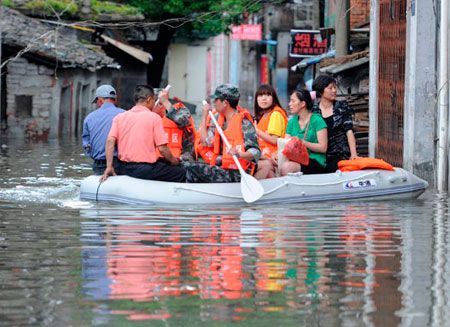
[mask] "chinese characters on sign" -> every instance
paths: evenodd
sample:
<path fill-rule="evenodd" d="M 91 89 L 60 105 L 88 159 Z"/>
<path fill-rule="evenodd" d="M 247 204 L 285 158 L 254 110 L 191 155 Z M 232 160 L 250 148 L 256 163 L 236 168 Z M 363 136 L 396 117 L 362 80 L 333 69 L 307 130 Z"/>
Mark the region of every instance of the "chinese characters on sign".
<path fill-rule="evenodd" d="M 319 31 L 313 30 L 291 30 L 291 34 L 290 57 L 307 57 L 316 56 L 325 53 L 327 50 L 327 39 L 322 39 Z"/>
<path fill-rule="evenodd" d="M 231 26 L 231 39 L 234 40 L 261 40 L 262 38 L 262 28 L 261 24 L 240 24 L 242 25 L 235 26 Z"/>

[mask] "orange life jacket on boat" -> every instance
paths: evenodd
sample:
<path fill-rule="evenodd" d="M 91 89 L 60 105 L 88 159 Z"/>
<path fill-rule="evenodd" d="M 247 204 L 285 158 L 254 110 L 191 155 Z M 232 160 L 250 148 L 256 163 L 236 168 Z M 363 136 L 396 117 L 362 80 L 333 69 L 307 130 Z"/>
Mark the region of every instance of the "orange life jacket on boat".
<path fill-rule="evenodd" d="M 380 169 L 393 171 L 394 167 L 388 163 L 381 159 L 373 158 L 359 158 L 352 160 L 342 160 L 338 162 L 338 169 L 343 172 L 353 171 L 367 169 Z"/>
<path fill-rule="evenodd" d="M 209 147 L 202 144 L 200 137 L 200 132 L 196 134 L 195 143 L 195 150 L 197 158 L 200 157 L 207 163 L 211 165 L 215 165 L 216 159 L 218 155 L 218 154 L 214 153 L 214 148 L 213 146 Z M 211 120 L 209 114 L 206 119 L 206 127 L 207 129 L 212 125 Z M 214 115 L 217 113 L 214 108 L 212 111 Z M 219 121 L 221 118 L 223 116 L 219 116 Z M 222 123 L 223 125 L 223 120 Z"/>
<path fill-rule="evenodd" d="M 168 138 L 168 143 L 167 145 L 175 157 L 180 158 L 182 149 L 182 138 L 183 130 L 178 127 L 174 122 L 166 117 L 164 117 L 163 119 L 162 117 L 163 127 L 165 132 Z"/>
<path fill-rule="evenodd" d="M 236 148 L 242 151 L 246 151 L 245 150 L 244 138 L 242 130 L 242 122 L 245 117 L 252 122 L 254 122 L 249 112 L 241 107 L 238 107 L 238 113 L 234 115 L 231 121 L 227 122 L 227 127 L 224 133 L 228 140 L 231 146 Z M 228 152 L 227 146 L 222 146 L 222 168 L 226 169 L 230 169 L 237 170 L 238 168 L 235 163 L 232 156 Z M 217 130 L 214 137 L 214 153 L 219 154 L 222 142 L 221 138 Z M 241 164 L 243 170 L 254 169 L 255 164 L 242 158 L 237 158 Z M 218 121 L 219 125 L 223 126 L 224 118 L 221 114 Z"/>
<path fill-rule="evenodd" d="M 162 119 L 162 121 L 164 130 L 168 138 L 168 143 L 167 145 L 175 157 L 180 158 L 182 151 L 183 132 L 184 130 L 176 125 L 174 122 L 165 116 Z M 190 125 L 184 128 L 189 132 L 194 133 L 195 138 L 196 132 L 194 122 L 192 117 L 190 117 Z M 185 106 L 180 102 L 173 104 L 174 107 L 178 109 Z"/>
<path fill-rule="evenodd" d="M 258 129 L 267 132 L 271 116 L 274 112 L 278 112 L 283 116 L 285 123 L 287 126 L 288 118 L 286 114 L 286 113 L 283 109 L 278 106 L 276 106 L 268 115 L 264 116 L 263 115 L 257 125 Z M 273 144 L 264 140 L 260 137 L 258 137 L 258 142 L 260 146 L 261 152 L 261 154 L 266 156 L 271 158 L 273 154 L 277 152 L 277 144 Z M 280 137 L 284 137 L 284 132 L 282 136 Z"/>

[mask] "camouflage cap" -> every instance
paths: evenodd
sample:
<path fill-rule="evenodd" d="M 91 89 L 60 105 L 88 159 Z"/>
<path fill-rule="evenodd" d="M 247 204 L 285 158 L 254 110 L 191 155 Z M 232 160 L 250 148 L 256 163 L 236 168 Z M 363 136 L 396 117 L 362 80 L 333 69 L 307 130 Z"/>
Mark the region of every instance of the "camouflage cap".
<path fill-rule="evenodd" d="M 220 98 L 220 99 L 229 100 L 239 100 L 240 96 L 240 95 L 239 91 L 237 87 L 231 84 L 223 84 L 218 86 L 215 90 L 214 94 L 210 96 L 213 100 Z"/>

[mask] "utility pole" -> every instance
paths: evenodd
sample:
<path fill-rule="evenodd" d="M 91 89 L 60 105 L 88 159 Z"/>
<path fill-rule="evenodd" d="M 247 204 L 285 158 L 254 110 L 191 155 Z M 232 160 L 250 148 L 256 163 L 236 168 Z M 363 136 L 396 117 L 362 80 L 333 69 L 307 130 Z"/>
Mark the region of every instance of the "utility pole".
<path fill-rule="evenodd" d="M 349 16 L 350 16 L 349 12 L 350 4 L 349 0 L 341 0 L 337 2 L 337 7 L 335 28 L 336 38 L 336 57 L 344 56 L 348 54 L 349 24 Z"/>
<path fill-rule="evenodd" d="M 3 110 L 2 93 L 3 95 L 2 88 L 2 35 L 1 24 L 0 27 L 0 129 L 3 127 L 1 126 L 3 123 L 1 120 L 3 118 L 2 116 Z M 2 20 L 2 16 L 3 12 L 2 7 L 2 0 L 0 0 L 0 23 Z"/>
<path fill-rule="evenodd" d="M 376 157 L 376 149 L 378 137 L 378 90 L 379 80 L 378 82 L 379 75 L 378 71 L 379 67 L 379 40 L 378 36 L 380 27 L 379 24 L 379 0 L 371 0 L 370 5 L 371 6 L 370 13 L 370 42 L 369 49 L 370 53 L 369 55 L 370 59 L 369 66 L 369 86 L 370 84 L 369 100 L 369 157 Z"/>
<path fill-rule="evenodd" d="M 448 169 L 449 161 L 448 146 L 449 142 L 448 138 L 449 128 L 449 101 L 448 96 L 449 92 L 448 85 L 448 55 L 449 51 L 448 46 L 448 30 L 449 24 L 448 20 L 449 16 L 449 0 L 443 0 L 440 4 L 439 40 L 439 46 L 438 50 L 439 62 L 438 93 L 438 133 L 437 164 L 437 189 L 440 191 L 444 191 L 448 190 Z"/>

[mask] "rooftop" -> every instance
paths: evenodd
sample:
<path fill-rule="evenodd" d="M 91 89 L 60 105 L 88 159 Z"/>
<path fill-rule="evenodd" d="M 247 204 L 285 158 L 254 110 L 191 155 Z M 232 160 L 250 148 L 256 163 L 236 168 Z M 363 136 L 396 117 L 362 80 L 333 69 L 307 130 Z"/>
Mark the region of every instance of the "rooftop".
<path fill-rule="evenodd" d="M 51 63 L 58 63 L 58 66 L 64 68 L 82 68 L 91 71 L 106 67 L 115 68 L 121 68 L 112 58 L 108 57 L 100 48 L 81 43 L 78 38 L 64 27 L 57 27 L 48 25 L 36 19 L 28 17 L 15 10 L 6 7 L 2 7 L 3 12 L 0 22 L 0 29 L 2 36 L 2 43 L 7 46 L 18 49 Z"/>

